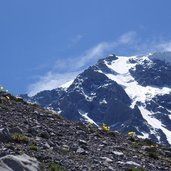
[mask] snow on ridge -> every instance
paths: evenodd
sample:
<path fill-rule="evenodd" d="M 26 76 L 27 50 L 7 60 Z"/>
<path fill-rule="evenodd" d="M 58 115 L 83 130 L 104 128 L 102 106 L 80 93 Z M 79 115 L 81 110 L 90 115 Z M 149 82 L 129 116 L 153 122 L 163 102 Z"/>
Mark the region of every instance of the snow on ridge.
<path fill-rule="evenodd" d="M 137 64 L 133 64 L 129 62 L 129 59 L 135 59 L 135 57 L 119 57 L 119 58 L 111 63 L 111 65 L 106 62 L 105 61 L 106 66 L 118 73 L 117 75 L 109 74 L 105 74 L 108 78 L 115 81 L 123 87 L 130 98 L 134 100 L 133 101 L 131 108 L 132 106 L 133 108 L 137 101 L 139 101 L 143 103 L 145 103 L 146 100 L 150 100 L 155 96 L 157 95 L 168 94 L 171 92 L 171 89 L 167 87 L 159 88 L 148 86 L 145 87 L 139 84 L 132 76 L 129 71 L 129 69 L 135 66 Z M 149 58 L 146 56 L 145 56 L 141 58 L 144 60 Z"/>
<path fill-rule="evenodd" d="M 92 119 L 88 117 L 88 113 L 85 112 L 79 109 L 78 110 L 79 114 L 89 123 L 91 123 L 97 126 L 98 126 Z"/>
<path fill-rule="evenodd" d="M 66 89 L 72 84 L 74 80 L 70 80 L 72 81 L 69 81 L 60 86 L 62 88 Z"/>

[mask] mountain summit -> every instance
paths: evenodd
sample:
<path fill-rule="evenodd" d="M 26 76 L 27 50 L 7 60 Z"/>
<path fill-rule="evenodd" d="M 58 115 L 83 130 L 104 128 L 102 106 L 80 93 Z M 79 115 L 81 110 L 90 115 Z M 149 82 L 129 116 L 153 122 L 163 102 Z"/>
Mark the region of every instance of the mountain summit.
<path fill-rule="evenodd" d="M 171 145 L 171 65 L 170 61 L 171 57 L 171 52 L 165 52 L 161 53 L 157 53 L 143 56 L 132 56 L 128 57 L 122 56 L 117 56 L 113 54 L 103 59 L 100 59 L 95 65 L 91 66 L 83 72 L 79 74 L 71 84 L 66 88 L 57 88 L 53 90 L 47 90 L 39 93 L 32 97 L 28 97 L 27 95 L 21 96 L 27 99 L 36 102 L 43 106 L 54 110 L 58 112 L 67 119 L 93 123 L 100 126 L 104 123 L 110 126 L 112 130 L 116 130 L 126 134 L 130 131 L 136 132 L 137 136 L 143 138 L 149 138 L 159 143 Z"/>

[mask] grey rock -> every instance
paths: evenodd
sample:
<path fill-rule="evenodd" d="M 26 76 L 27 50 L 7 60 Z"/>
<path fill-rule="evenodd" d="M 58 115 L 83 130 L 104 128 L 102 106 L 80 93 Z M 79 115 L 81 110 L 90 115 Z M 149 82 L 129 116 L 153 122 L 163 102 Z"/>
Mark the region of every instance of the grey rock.
<path fill-rule="evenodd" d="M 112 151 L 112 154 L 114 154 L 114 156 L 123 156 L 125 155 L 121 152 L 117 151 Z"/>
<path fill-rule="evenodd" d="M 113 162 L 113 160 L 107 157 L 100 157 L 100 159 L 104 160 L 106 162 Z"/>
<path fill-rule="evenodd" d="M 125 164 L 128 165 L 141 167 L 139 166 L 141 165 L 133 161 L 127 161 Z"/>
<path fill-rule="evenodd" d="M 10 134 L 9 129 L 5 128 L 1 128 L 3 129 L 0 129 L 0 142 L 8 142 L 12 139 L 11 138 Z"/>
<path fill-rule="evenodd" d="M 23 132 L 23 130 L 22 129 L 18 127 L 14 127 L 14 128 L 9 129 L 10 134 L 16 134 L 14 133 L 22 134 Z"/>
<path fill-rule="evenodd" d="M 68 151 L 70 150 L 70 147 L 67 145 L 63 145 L 62 148 L 63 150 Z"/>
<path fill-rule="evenodd" d="M 87 142 L 85 140 L 79 139 L 79 144 L 83 145 L 87 145 Z"/>
<path fill-rule="evenodd" d="M 110 166 L 104 171 L 117 171 L 111 166 Z"/>
<path fill-rule="evenodd" d="M 38 135 L 38 132 L 36 128 L 33 127 L 28 129 L 28 133 L 29 133 L 35 136 Z"/>
<path fill-rule="evenodd" d="M 50 136 L 48 132 L 47 131 L 43 131 L 42 133 L 41 131 L 40 137 L 47 139 L 49 139 Z"/>
<path fill-rule="evenodd" d="M 83 148 L 79 147 L 78 148 L 76 152 L 80 154 L 87 154 L 87 153 Z"/>
<path fill-rule="evenodd" d="M 168 157 L 171 157 L 171 152 L 169 151 L 165 151 L 165 155 Z"/>
<path fill-rule="evenodd" d="M 8 155 L 4 157 L 0 158 L 0 170 L 3 171 L 40 171 L 40 169 L 38 161 L 36 159 L 32 158 L 25 154 L 19 156 L 9 155 Z"/>

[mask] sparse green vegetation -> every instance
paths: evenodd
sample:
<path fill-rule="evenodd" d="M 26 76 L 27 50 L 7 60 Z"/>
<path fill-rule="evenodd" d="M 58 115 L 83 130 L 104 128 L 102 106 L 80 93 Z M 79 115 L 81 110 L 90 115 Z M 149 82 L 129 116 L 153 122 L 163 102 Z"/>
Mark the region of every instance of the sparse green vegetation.
<path fill-rule="evenodd" d="M 155 159 L 155 160 L 158 159 L 158 153 L 154 152 L 149 152 L 148 155 L 149 157 Z"/>
<path fill-rule="evenodd" d="M 38 151 L 38 148 L 36 142 L 32 142 L 29 146 L 30 150 L 37 151 Z"/>
<path fill-rule="evenodd" d="M 155 145 L 155 143 L 151 140 L 146 138 L 146 139 L 143 140 L 143 144 L 144 143 L 143 145 L 150 145 L 148 146 Z"/>
<path fill-rule="evenodd" d="M 66 170 L 57 164 L 55 163 L 50 163 L 49 166 L 50 171 L 66 171 Z"/>
<path fill-rule="evenodd" d="M 131 167 L 133 168 L 129 169 L 129 171 L 147 171 L 147 169 L 143 168 L 135 167 Z"/>
<path fill-rule="evenodd" d="M 136 138 L 134 137 L 130 137 L 129 140 L 133 142 L 136 142 Z"/>
<path fill-rule="evenodd" d="M 139 148 L 141 146 L 137 143 L 133 143 L 132 142 L 131 147 L 135 148 Z"/>
<path fill-rule="evenodd" d="M 18 97 L 14 97 L 15 101 L 20 102 L 24 102 L 22 98 Z"/>
<path fill-rule="evenodd" d="M 9 111 L 9 109 L 6 105 L 2 103 L 2 101 L 1 99 L 0 108 L 1 108 L 5 110 Z"/>
<path fill-rule="evenodd" d="M 116 137 L 116 133 L 113 131 L 111 131 L 109 132 L 111 136 Z"/>
<path fill-rule="evenodd" d="M 29 138 L 23 134 L 19 133 L 13 133 L 11 136 L 12 140 L 18 143 L 28 143 L 29 142 Z"/>

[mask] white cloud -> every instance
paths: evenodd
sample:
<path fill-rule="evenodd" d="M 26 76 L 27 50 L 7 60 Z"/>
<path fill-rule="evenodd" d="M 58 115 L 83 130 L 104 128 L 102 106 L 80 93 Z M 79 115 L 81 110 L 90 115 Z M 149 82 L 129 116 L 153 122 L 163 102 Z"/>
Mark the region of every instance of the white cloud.
<path fill-rule="evenodd" d="M 118 40 L 120 41 L 117 41 L 121 44 L 125 44 L 132 43 L 135 41 L 137 34 L 135 31 L 129 31 L 131 32 L 124 33 L 124 34 L 120 36 Z"/>
<path fill-rule="evenodd" d="M 171 41 L 169 42 L 164 42 L 159 44 L 158 47 L 161 51 L 171 51 Z"/>
<path fill-rule="evenodd" d="M 100 58 L 101 58 L 110 53 L 114 51 L 113 50 L 120 46 L 130 44 L 134 42 L 136 37 L 136 32 L 132 31 L 130 32 L 125 33 L 122 35 L 117 39 L 111 42 L 101 42 L 93 47 L 85 51 L 84 53 L 77 57 L 64 59 L 62 61 L 61 59 L 56 61 L 55 69 L 56 67 L 57 69 L 62 71 L 64 70 L 66 71 L 71 70 L 69 71 L 78 70 L 88 64 L 92 64 L 98 60 Z"/>
<path fill-rule="evenodd" d="M 57 60 L 52 68 L 54 68 L 53 69 L 40 78 L 36 83 L 30 85 L 28 90 L 29 94 L 29 95 L 33 95 L 40 91 L 45 90 L 53 89 L 58 87 L 70 80 L 74 79 L 77 74 L 88 66 L 95 63 L 99 58 L 103 58 L 104 57 L 108 54 L 113 52 L 120 55 L 130 54 L 133 55 L 140 55 L 145 54 L 150 52 L 161 51 L 171 51 L 171 41 L 164 41 L 160 39 L 154 38 L 150 38 L 145 40 L 138 35 L 135 31 L 131 31 L 126 33 L 125 33 L 113 41 L 109 42 L 101 42 L 89 49 L 79 56 L 73 58 L 71 57 L 64 59 Z M 82 38 L 81 35 L 76 38 L 79 40 L 73 40 L 74 43 L 74 41 L 78 41 Z M 61 73 L 63 74 L 59 74 L 59 72 Z"/>
<path fill-rule="evenodd" d="M 39 78 L 38 82 L 34 83 L 30 85 L 29 84 L 28 91 L 29 92 L 28 95 L 31 96 L 32 96 L 41 91 L 46 90 L 51 90 L 61 86 L 62 85 L 67 82 L 75 78 L 78 73 L 79 72 L 74 72 L 61 74 L 57 73 L 48 72 L 47 74 Z"/>
<path fill-rule="evenodd" d="M 56 61 L 55 65 L 55 69 L 56 68 L 61 71 L 74 71 L 79 70 L 83 67 L 91 62 L 92 63 L 96 61 L 97 59 L 102 57 L 105 53 L 110 51 L 113 46 L 112 43 L 105 42 L 101 42 L 92 48 L 87 50 L 81 55 L 77 57 L 71 58 L 67 58 L 62 60 L 62 59 Z"/>

